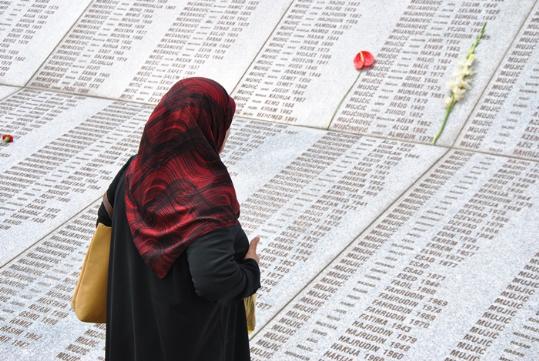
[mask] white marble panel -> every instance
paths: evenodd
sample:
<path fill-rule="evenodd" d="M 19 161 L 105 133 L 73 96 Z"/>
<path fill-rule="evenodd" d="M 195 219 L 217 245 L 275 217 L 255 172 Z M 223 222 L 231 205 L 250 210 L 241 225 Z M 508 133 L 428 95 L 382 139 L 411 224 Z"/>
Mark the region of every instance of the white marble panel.
<path fill-rule="evenodd" d="M 238 105 L 237 110 L 241 115 L 253 118 L 325 128 L 327 127 L 339 103 L 359 75 L 353 64 L 353 59 L 358 50 L 370 50 L 376 54 L 406 8 L 406 2 L 386 0 L 366 2 L 350 1 L 331 2 L 319 0 L 315 1 L 297 1 L 293 3 L 232 94 Z"/>
<path fill-rule="evenodd" d="M 0 133 L 11 133 L 14 137 L 15 141 L 11 144 L 0 147 L 0 171 L 8 169 L 27 158 L 38 150 L 48 145 L 64 134 L 76 127 L 89 118 L 102 111 L 109 105 L 112 101 L 76 95 L 39 90 L 28 88 L 24 88 L 0 100 L 0 112 L 2 116 L 2 123 L 0 123 Z M 100 130 L 96 129 L 96 139 Z"/>
<path fill-rule="evenodd" d="M 143 126 L 151 110 L 151 106 L 119 101 L 113 101 L 75 95 L 25 89 L 3 100 L 0 105 L 5 110 L 7 122 L 5 129 L 14 135 L 17 141 L 0 148 L 0 156 L 3 160 L 0 164 L 0 197 L 4 200 L 0 206 L 0 265 L 4 263 L 53 230 L 93 201 L 100 197 L 110 182 L 110 178 L 114 173 L 137 148 Z"/>
<path fill-rule="evenodd" d="M 261 236 L 260 253 L 264 255 L 260 263 L 263 275 L 257 301 L 259 312 L 257 316 L 258 321 L 263 324 L 327 264 L 358 234 L 383 211 L 432 164 L 442 155 L 443 150 L 439 148 L 311 129 L 304 129 L 296 135 L 289 135 L 285 142 L 272 149 L 280 149 L 277 153 L 261 145 L 260 151 L 234 165 L 242 211 L 240 220 L 250 239 L 257 234 Z M 297 154 L 288 163 L 278 155 Z"/>
<path fill-rule="evenodd" d="M 0 57 L 1 61 L 0 70 L 0 82 L 15 85 L 25 85 L 34 73 L 63 37 L 91 1 L 87 0 L 68 1 L 64 0 L 27 0 L 25 1 L 4 1 L 0 7 Z"/>
<path fill-rule="evenodd" d="M 352 88 L 343 101 L 331 123 L 331 129 L 430 143 L 439 128 L 445 113 L 444 97 L 449 93 L 448 83 L 457 69 L 458 62 L 463 59 L 483 24 L 487 21 L 486 34 L 476 50 L 476 61 L 473 67 L 475 74 L 472 80 L 471 88 L 453 110 L 438 144 L 447 145 L 452 144 L 478 100 L 531 9 L 535 1 L 520 1 L 517 7 L 513 1 L 490 0 L 478 2 L 464 1 L 433 1 L 410 2 L 398 22 L 377 53 L 378 66 L 360 75 Z"/>
<path fill-rule="evenodd" d="M 505 58 L 473 112 L 457 142 L 457 146 L 468 148 L 509 155 L 524 158 L 539 160 L 539 12 L 539 3 L 536 3 L 534 10 L 530 13 L 526 22 Z"/>
<path fill-rule="evenodd" d="M 95 0 L 31 81 L 31 85 L 58 90 L 154 103 L 177 81 L 187 76 L 203 76 L 215 79 L 230 91 L 234 87 L 292 0 L 256 1 L 240 2 L 232 0 L 205 1 L 171 0 L 152 2 L 137 0 L 123 1 Z"/>
<path fill-rule="evenodd" d="M 451 151 L 364 232 L 255 335 L 251 342 L 253 360 L 388 360 L 393 359 L 414 361 L 449 360 L 495 360 L 508 347 L 521 351 L 523 356 L 507 355 L 512 360 L 535 360 L 539 354 L 536 325 L 539 308 L 539 245 L 537 241 L 539 225 L 536 221 L 539 204 L 539 163 L 460 151 Z M 512 339 L 520 339 L 521 345 L 510 344 Z"/>
<path fill-rule="evenodd" d="M 104 360 L 104 348 L 105 325 L 98 325 L 79 322 L 71 309 L 70 300 L 95 222 L 97 211 L 100 201 L 98 201 L 55 231 L 31 247 L 18 257 L 0 269 L 0 279 L 3 286 L 0 290 L 0 350 L 4 360 Z"/>

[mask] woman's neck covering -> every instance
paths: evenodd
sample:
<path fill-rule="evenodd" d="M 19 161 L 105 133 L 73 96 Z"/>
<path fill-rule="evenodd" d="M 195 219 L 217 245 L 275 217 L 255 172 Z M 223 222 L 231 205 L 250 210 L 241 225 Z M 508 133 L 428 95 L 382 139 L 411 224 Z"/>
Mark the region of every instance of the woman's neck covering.
<path fill-rule="evenodd" d="M 189 245 L 199 237 L 216 229 L 237 224 L 240 211 L 234 187 L 226 166 L 222 162 L 218 153 L 221 147 L 235 111 L 235 102 L 220 84 L 212 80 L 200 77 L 179 80 L 162 98 L 151 114 L 145 126 L 138 151 L 126 170 L 125 196 L 126 214 L 135 246 L 145 262 L 160 278 L 164 278 L 175 261 Z"/>

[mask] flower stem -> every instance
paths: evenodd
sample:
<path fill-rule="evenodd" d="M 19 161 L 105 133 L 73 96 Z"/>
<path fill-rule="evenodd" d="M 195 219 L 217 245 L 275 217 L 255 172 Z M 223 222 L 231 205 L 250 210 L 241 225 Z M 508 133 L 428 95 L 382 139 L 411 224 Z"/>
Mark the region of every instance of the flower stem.
<path fill-rule="evenodd" d="M 450 113 L 455 103 L 456 103 L 453 97 L 451 99 L 451 103 L 447 106 L 444 118 L 440 127 L 438 131 L 435 135 L 432 140 L 432 144 L 436 144 L 437 141 L 443 132 L 447 122 Z"/>

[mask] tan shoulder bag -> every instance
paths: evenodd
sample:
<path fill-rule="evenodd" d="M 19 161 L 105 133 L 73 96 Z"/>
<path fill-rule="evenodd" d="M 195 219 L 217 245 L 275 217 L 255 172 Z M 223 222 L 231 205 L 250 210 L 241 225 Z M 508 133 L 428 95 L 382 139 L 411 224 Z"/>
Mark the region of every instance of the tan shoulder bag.
<path fill-rule="evenodd" d="M 91 240 L 80 271 L 79 278 L 72 297 L 71 306 L 79 320 L 84 322 L 101 323 L 105 323 L 106 319 L 107 285 L 110 247 L 112 228 L 99 222 Z M 105 193 L 103 197 L 103 203 L 110 217 L 112 217 L 112 208 Z"/>

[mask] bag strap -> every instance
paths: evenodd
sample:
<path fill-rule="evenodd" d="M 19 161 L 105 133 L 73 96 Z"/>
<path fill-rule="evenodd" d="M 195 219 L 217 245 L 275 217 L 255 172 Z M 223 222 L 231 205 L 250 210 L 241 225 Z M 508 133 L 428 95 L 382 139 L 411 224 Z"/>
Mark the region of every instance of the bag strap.
<path fill-rule="evenodd" d="M 109 216 L 111 220 L 112 218 L 113 208 L 109 201 L 106 191 L 103 196 L 103 201 L 102 201 L 106 211 L 108 211 L 107 212 Z"/>

